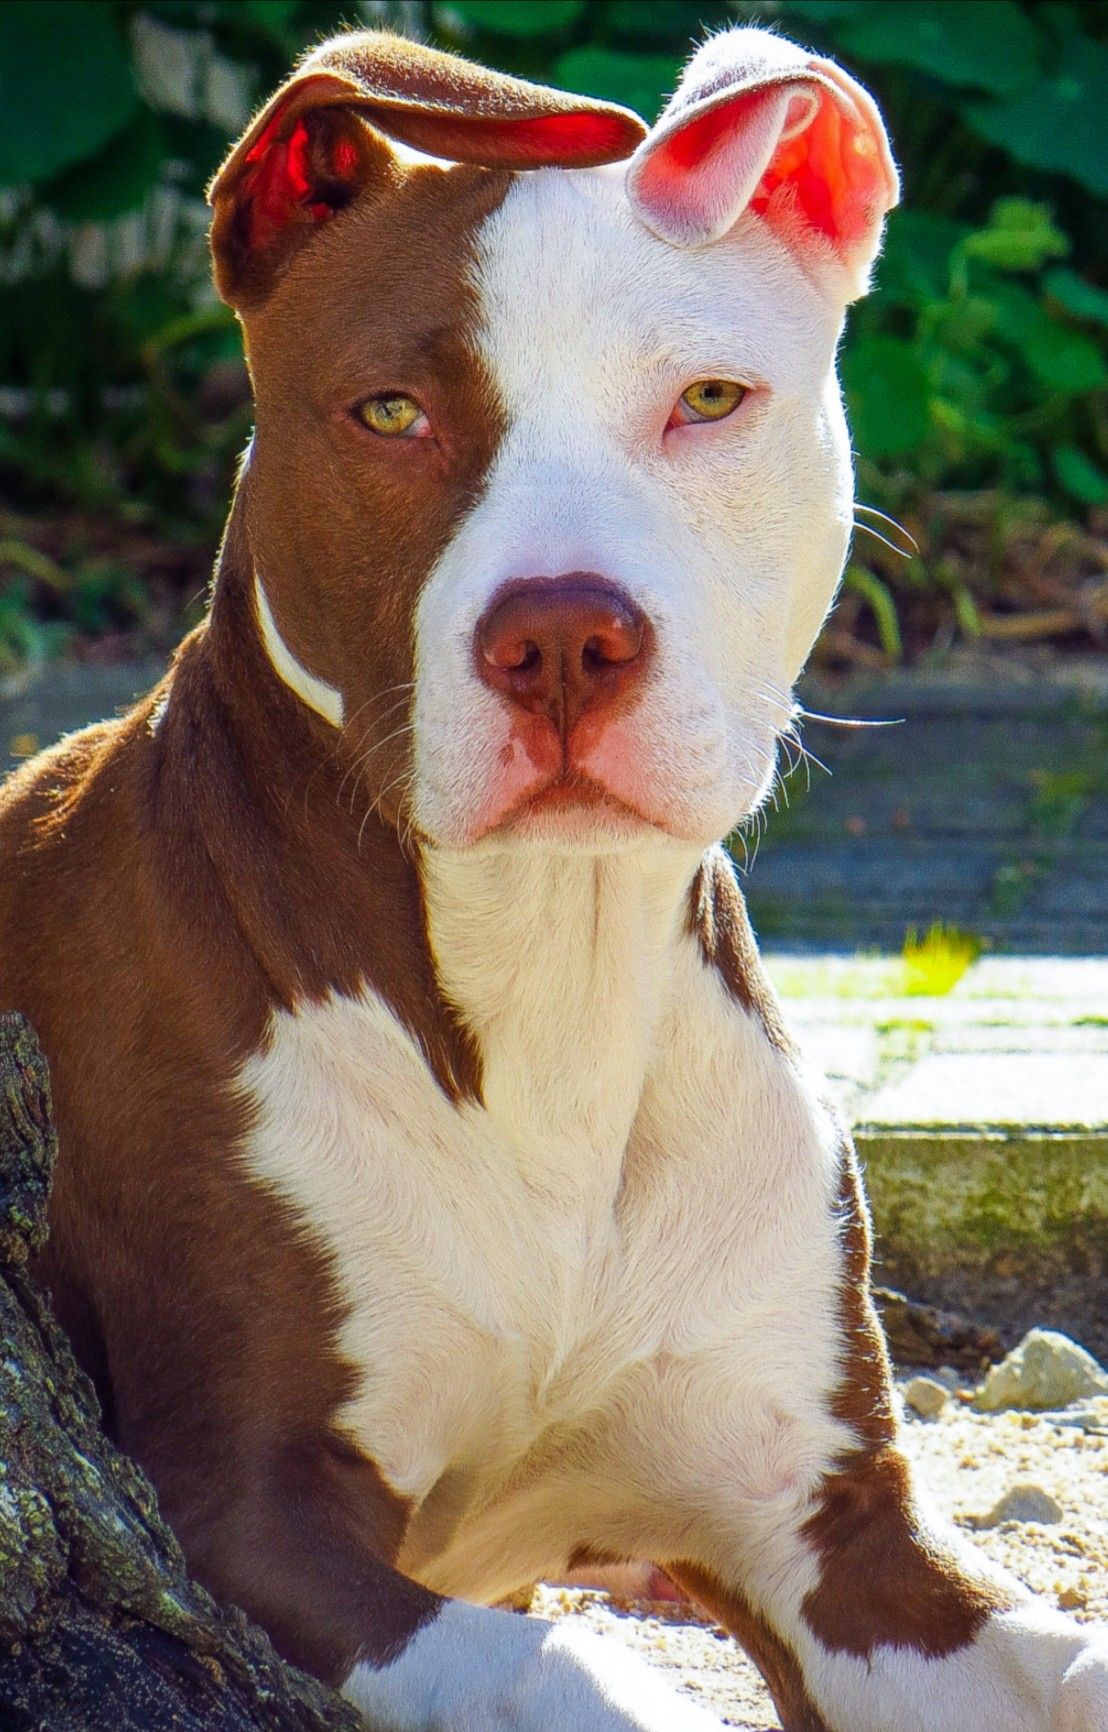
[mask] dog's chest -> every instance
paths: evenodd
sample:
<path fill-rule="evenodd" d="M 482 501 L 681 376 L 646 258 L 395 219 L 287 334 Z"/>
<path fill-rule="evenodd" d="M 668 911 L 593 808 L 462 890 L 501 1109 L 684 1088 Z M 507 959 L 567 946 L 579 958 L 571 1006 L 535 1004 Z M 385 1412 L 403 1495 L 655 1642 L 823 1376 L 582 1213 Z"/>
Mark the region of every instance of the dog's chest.
<path fill-rule="evenodd" d="M 783 1279 L 829 1280 L 836 1239 L 827 1203 L 831 1163 L 817 1105 L 754 1018 L 736 1007 L 690 941 L 671 958 L 667 1001 L 651 1026 L 652 1055 L 632 1089 L 635 1044 L 628 1005 L 613 1005 L 606 1039 L 581 1005 L 586 1041 L 575 1043 L 561 1095 L 512 1087 L 526 1047 L 513 1036 L 498 1056 L 490 1039 L 490 1105 L 454 1104 L 439 1089 L 412 1039 L 379 998 L 339 999 L 276 1016 L 268 1049 L 250 1062 L 242 1079 L 256 1109 L 256 1126 L 243 1153 L 251 1174 L 278 1187 L 330 1257 L 345 1318 L 338 1345 L 360 1380 L 339 1420 L 413 1509 L 410 1564 L 420 1573 L 451 1570 L 452 1549 L 478 1543 L 493 1510 L 524 1479 L 538 1488 L 548 1459 L 570 1439 L 586 1458 L 612 1418 L 643 1398 L 655 1362 L 710 1357 L 759 1317 L 788 1305 Z M 588 1070 L 587 1052 L 606 1053 L 612 1068 Z"/>
<path fill-rule="evenodd" d="M 361 1374 L 361 1388 L 343 1418 L 395 1490 L 419 1501 L 450 1468 L 491 1477 L 521 1457 L 545 1429 L 589 1408 L 622 1368 L 652 1346 L 634 1294 L 636 1226 L 619 1204 L 625 1138 L 605 1151 L 565 1113 L 539 1145 L 520 1150 L 484 1107 L 451 1102 L 439 1089 L 412 1040 L 381 1001 L 369 995 L 359 1000 L 338 998 L 276 1019 L 269 1051 L 252 1060 L 243 1079 L 256 1106 L 257 1124 L 244 1153 L 252 1174 L 278 1185 L 330 1255 L 346 1319 L 338 1345 Z"/>

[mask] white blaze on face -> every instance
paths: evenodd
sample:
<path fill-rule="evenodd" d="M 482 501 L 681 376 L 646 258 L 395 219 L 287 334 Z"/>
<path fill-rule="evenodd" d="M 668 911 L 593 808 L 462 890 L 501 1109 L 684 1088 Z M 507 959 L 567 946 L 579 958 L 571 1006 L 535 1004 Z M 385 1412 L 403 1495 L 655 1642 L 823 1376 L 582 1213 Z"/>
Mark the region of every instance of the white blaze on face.
<path fill-rule="evenodd" d="M 416 804 L 420 826 L 440 840 L 462 844 L 483 834 L 538 778 L 513 729 L 509 707 L 477 679 L 472 660 L 473 629 L 494 592 L 506 581 L 590 571 L 623 586 L 653 624 L 656 654 L 638 699 L 604 728 L 580 764 L 597 781 L 683 839 L 704 843 L 723 834 L 758 802 L 770 776 L 774 736 L 788 714 L 788 695 L 834 592 L 845 553 L 853 504 L 849 446 L 833 367 L 842 306 L 825 297 L 760 221 L 744 217 L 725 241 L 682 251 L 650 233 L 630 210 L 619 165 L 609 170 L 521 174 L 478 238 L 479 343 L 505 413 L 506 432 L 483 493 L 428 580 L 417 615 Z M 716 376 L 750 385 L 749 398 L 727 421 L 664 431 L 678 398 L 695 381 Z"/>

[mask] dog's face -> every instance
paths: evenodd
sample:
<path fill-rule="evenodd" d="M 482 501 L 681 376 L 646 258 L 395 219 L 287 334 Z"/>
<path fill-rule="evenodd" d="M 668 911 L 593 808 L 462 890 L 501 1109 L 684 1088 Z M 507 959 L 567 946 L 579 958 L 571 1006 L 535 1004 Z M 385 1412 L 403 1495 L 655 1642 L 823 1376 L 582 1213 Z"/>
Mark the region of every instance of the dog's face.
<path fill-rule="evenodd" d="M 214 245 L 221 288 L 242 313 L 258 411 L 246 496 L 261 629 L 277 671 L 335 728 L 385 811 L 443 846 L 617 846 L 658 831 L 698 845 L 721 836 L 762 797 L 789 694 L 836 588 L 851 526 L 853 473 L 833 362 L 846 303 L 862 289 L 897 182 L 872 102 L 838 70 L 763 32 L 733 31 L 701 49 L 662 119 L 628 156 L 643 128 L 624 112 L 505 81 L 460 65 L 384 38 L 349 37 L 314 55 L 248 134 L 216 182 Z M 411 144 L 470 161 L 427 160 Z"/>

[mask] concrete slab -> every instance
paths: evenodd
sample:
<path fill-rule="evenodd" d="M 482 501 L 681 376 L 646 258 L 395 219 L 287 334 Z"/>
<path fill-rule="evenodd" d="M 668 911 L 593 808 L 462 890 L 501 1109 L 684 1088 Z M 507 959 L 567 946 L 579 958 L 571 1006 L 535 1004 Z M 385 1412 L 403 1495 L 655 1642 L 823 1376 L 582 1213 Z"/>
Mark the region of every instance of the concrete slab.
<path fill-rule="evenodd" d="M 944 1023 L 932 1029 L 932 1051 L 939 1053 L 957 1053 L 962 1052 L 1025 1054 L 1045 1053 L 1095 1056 L 1108 1067 L 1108 1022 L 1084 1024 L 1080 1021 L 1045 1023 L 1037 1020 L 985 1025 L 978 1022 Z"/>
<path fill-rule="evenodd" d="M 0 773 L 55 741 L 64 734 L 119 713 L 152 687 L 163 673 L 165 664 L 159 660 L 142 663 L 110 664 L 103 665 L 50 663 L 27 671 L 18 681 L 8 681 L 0 692 Z"/>
<path fill-rule="evenodd" d="M 1100 1010 L 1108 1018 L 1108 956 L 1074 956 L 989 956 L 979 959 L 953 988 L 953 997 L 962 998 L 1021 999 L 1028 1003 L 1067 999 L 1084 1004 L 1087 1015 Z"/>
<path fill-rule="evenodd" d="M 969 673 L 923 669 L 840 687 L 801 687 L 801 698 L 814 712 L 867 719 L 903 718 L 901 726 L 842 731 L 813 719 L 805 724 L 804 741 L 834 774 L 796 772 L 788 781 L 789 804 L 771 812 L 749 880 L 749 900 L 756 928 L 779 945 L 837 948 L 850 943 L 900 946 L 906 929 L 940 920 L 958 925 L 1011 952 L 1108 953 L 1108 685 L 1102 669 L 1079 679 L 1060 661 L 1030 677 L 1016 664 Z"/>
<path fill-rule="evenodd" d="M 1050 1052 L 961 1052 L 927 1054 L 863 1105 L 860 1121 L 870 1127 L 932 1129 L 945 1127 L 1074 1129 L 1108 1131 L 1108 1058 L 1096 1055 Z"/>
<path fill-rule="evenodd" d="M 865 1026 L 807 1025 L 801 1037 L 805 1056 L 811 1064 L 831 1080 L 849 1085 L 853 1089 L 871 1088 L 877 1085 L 880 1060 L 878 1036 L 875 1029 Z"/>

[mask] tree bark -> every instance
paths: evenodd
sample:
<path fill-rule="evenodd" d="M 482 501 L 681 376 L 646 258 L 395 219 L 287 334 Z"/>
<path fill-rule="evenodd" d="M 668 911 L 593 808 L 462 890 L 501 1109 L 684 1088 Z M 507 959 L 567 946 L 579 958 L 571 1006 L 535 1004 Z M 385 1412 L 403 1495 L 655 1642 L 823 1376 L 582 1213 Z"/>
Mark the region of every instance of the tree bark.
<path fill-rule="evenodd" d="M 220 1607 L 188 1577 L 181 1549 L 160 1517 L 149 1480 L 104 1435 L 93 1385 L 78 1368 L 46 1298 L 28 1274 L 30 1260 L 45 1243 L 47 1205 L 56 1150 L 45 1061 L 28 1023 L 17 1015 L 0 1015 L 0 1726 L 7 1732 L 337 1732 L 355 1732 L 364 1724 L 354 1710 L 323 1685 L 281 1662 L 264 1635 L 237 1610 Z"/>

